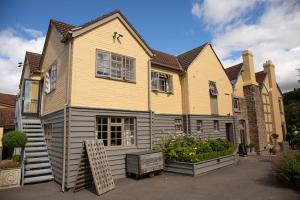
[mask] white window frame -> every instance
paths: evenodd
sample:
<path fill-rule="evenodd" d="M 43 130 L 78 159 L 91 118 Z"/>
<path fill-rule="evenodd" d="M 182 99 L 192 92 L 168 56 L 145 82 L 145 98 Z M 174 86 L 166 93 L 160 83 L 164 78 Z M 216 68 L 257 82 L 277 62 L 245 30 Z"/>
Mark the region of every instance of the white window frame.
<path fill-rule="evenodd" d="M 197 132 L 199 133 L 203 133 L 203 120 L 196 120 L 196 124 Z"/>
<path fill-rule="evenodd" d="M 214 96 L 218 96 L 218 90 L 216 84 L 217 83 L 213 81 L 209 81 L 209 89 L 210 95 Z"/>
<path fill-rule="evenodd" d="M 51 65 L 47 72 L 45 76 L 45 91 L 46 93 L 50 93 L 54 90 L 56 89 L 57 81 L 57 64 L 55 63 Z"/>
<path fill-rule="evenodd" d="M 45 140 L 48 150 L 50 150 L 52 146 L 52 134 L 53 130 L 52 125 L 51 123 L 47 124 L 44 124 L 44 132 Z"/>
<path fill-rule="evenodd" d="M 219 121 L 218 120 L 214 120 L 213 123 L 214 132 L 215 131 L 219 131 L 220 130 Z"/>
<path fill-rule="evenodd" d="M 151 70 L 151 87 L 152 91 L 156 91 L 171 94 L 169 93 L 173 94 L 173 76 L 169 74 L 156 71 Z M 163 86 L 162 84 L 163 82 Z"/>
<path fill-rule="evenodd" d="M 96 138 L 101 139 L 103 139 L 103 133 L 106 132 L 106 142 L 104 141 L 105 146 L 109 148 L 135 147 L 136 143 L 136 118 L 134 117 L 114 116 L 96 116 L 96 121 L 95 126 L 96 124 L 95 130 Z M 112 127 L 120 127 L 121 133 L 121 138 L 118 138 L 122 141 L 120 145 L 112 145 L 112 138 L 113 140 L 112 133 Z M 106 118 L 106 123 L 108 124 L 102 124 L 103 118 Z M 106 131 L 103 131 L 103 125 L 106 125 Z M 113 119 L 117 119 L 120 121 L 113 121 Z M 98 119 L 102 119 L 100 121 L 102 121 L 98 123 Z M 99 130 L 99 127 L 101 127 L 101 130 Z"/>
<path fill-rule="evenodd" d="M 183 128 L 182 119 L 181 118 L 177 118 L 174 120 L 174 124 L 175 132 L 178 133 L 182 133 L 183 132 Z"/>
<path fill-rule="evenodd" d="M 234 111 L 238 111 L 237 112 L 241 111 L 241 103 L 239 98 L 235 97 L 234 96 L 233 103 Z"/>
<path fill-rule="evenodd" d="M 96 77 L 106 78 L 128 82 L 136 82 L 136 59 L 134 58 L 122 55 L 107 51 L 105 51 L 97 49 L 96 52 L 96 65 L 95 69 Z M 109 58 L 102 60 L 101 59 L 101 58 L 98 54 L 102 54 L 107 56 Z M 101 62 L 103 65 L 106 61 L 107 66 L 101 66 Z M 114 58 L 120 58 L 118 59 L 112 59 Z M 118 67 L 115 66 L 119 66 L 119 71 L 118 68 Z M 103 58 L 106 56 L 102 56 Z"/>

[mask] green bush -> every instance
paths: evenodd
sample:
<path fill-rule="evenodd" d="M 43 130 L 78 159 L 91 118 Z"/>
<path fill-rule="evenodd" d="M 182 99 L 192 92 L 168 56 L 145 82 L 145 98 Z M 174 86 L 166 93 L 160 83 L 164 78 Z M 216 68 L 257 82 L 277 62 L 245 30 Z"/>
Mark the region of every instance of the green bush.
<path fill-rule="evenodd" d="M 20 163 L 21 161 L 21 156 L 19 155 L 14 155 L 12 158 L 13 161 L 16 162 Z"/>
<path fill-rule="evenodd" d="M 170 160 L 186 162 L 191 162 L 193 163 L 228 155 L 233 153 L 235 149 L 235 146 L 229 143 L 227 140 L 219 139 L 204 141 L 190 137 L 185 136 L 182 136 L 169 139 L 162 139 L 160 147 L 153 148 L 156 150 L 159 150 L 163 152 L 165 156 L 166 160 Z"/>
<path fill-rule="evenodd" d="M 291 144 L 294 149 L 300 149 L 300 134 L 296 134 L 293 138 L 292 137 Z"/>
<path fill-rule="evenodd" d="M 26 134 L 20 131 L 11 131 L 5 134 L 4 135 L 2 139 L 3 145 L 4 146 L 8 148 L 22 147 L 26 147 L 25 146 L 27 142 L 27 138 Z"/>
<path fill-rule="evenodd" d="M 288 151 L 280 156 L 275 160 L 273 162 L 273 170 L 279 175 L 287 177 L 292 183 L 297 183 L 295 182 L 300 181 L 300 152 L 294 151 Z"/>

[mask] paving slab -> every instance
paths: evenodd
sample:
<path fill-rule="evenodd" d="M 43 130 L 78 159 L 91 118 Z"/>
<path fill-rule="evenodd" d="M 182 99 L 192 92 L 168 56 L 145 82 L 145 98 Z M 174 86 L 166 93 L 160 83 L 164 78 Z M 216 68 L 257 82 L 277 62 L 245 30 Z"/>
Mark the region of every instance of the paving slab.
<path fill-rule="evenodd" d="M 260 159 L 256 156 L 248 156 L 250 157 L 240 158 L 238 165 L 233 166 L 220 169 L 210 173 L 197 177 L 193 177 L 177 174 L 167 173 L 151 178 L 147 178 L 139 180 L 129 179 L 125 178 L 117 181 L 115 189 L 98 197 L 92 189 L 86 189 L 75 193 L 71 190 L 64 193 L 60 191 L 60 186 L 54 182 L 50 182 L 26 185 L 22 188 L 17 188 L 0 190 L 0 199 L 3 200 L 90 200 L 98 199 L 109 200 L 149 200 L 191 200 L 195 199 L 200 200 L 218 200 L 222 199 L 229 200 L 300 200 L 300 192 L 282 183 L 270 174 L 271 166 L 270 160 Z"/>

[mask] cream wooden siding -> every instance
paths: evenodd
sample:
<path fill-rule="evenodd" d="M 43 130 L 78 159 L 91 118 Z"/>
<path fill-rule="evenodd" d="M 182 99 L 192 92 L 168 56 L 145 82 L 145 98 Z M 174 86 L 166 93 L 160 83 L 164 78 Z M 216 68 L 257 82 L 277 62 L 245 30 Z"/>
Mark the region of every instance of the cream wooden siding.
<path fill-rule="evenodd" d="M 21 98 L 23 96 L 24 82 L 25 79 L 30 79 L 30 71 L 29 66 L 27 61 L 26 61 L 23 67 L 24 67 L 24 72 L 23 77 L 20 78 L 22 78 L 20 88 L 20 94 Z"/>
<path fill-rule="evenodd" d="M 261 91 L 261 95 L 263 104 L 264 116 L 266 131 L 267 137 L 267 141 L 270 142 L 270 135 L 274 133 L 272 119 L 272 114 L 270 98 L 267 90 L 266 87 L 263 87 Z"/>
<path fill-rule="evenodd" d="M 210 102 L 209 85 L 209 81 L 215 81 L 218 91 L 218 109 L 219 115 L 223 115 L 232 114 L 232 101 L 231 97 L 232 91 L 232 87 L 230 82 L 226 74 L 210 46 L 208 44 L 193 62 L 189 68 L 187 72 L 188 78 L 188 84 L 186 84 L 188 89 L 189 103 L 189 114 L 206 115 L 211 115 Z"/>
<path fill-rule="evenodd" d="M 244 97 L 243 85 L 243 81 L 242 76 L 238 76 L 237 82 L 236 82 L 234 86 L 233 91 L 234 96 L 240 97 Z"/>
<path fill-rule="evenodd" d="M 160 92 L 151 92 L 151 108 L 155 113 L 172 114 L 182 114 L 182 95 L 181 88 L 180 75 L 176 72 L 162 69 L 157 66 L 152 66 L 152 70 L 155 71 L 165 73 L 171 75 L 172 75 L 173 81 L 172 79 L 173 85 L 173 94 L 169 94 Z"/>
<path fill-rule="evenodd" d="M 282 124 L 282 117 L 279 109 L 279 105 L 278 100 L 281 95 L 279 92 L 279 91 L 275 85 L 275 88 L 270 88 L 269 79 L 269 78 L 267 75 L 265 79 L 264 82 L 263 82 L 266 88 L 269 92 L 270 102 L 270 107 L 272 119 L 272 125 L 273 133 L 275 133 L 279 135 L 278 141 L 282 141 L 283 139 Z"/>
<path fill-rule="evenodd" d="M 72 71 L 72 80 L 71 103 L 72 106 L 80 106 L 98 108 L 103 108 L 120 109 L 144 111 L 148 110 L 148 65 L 149 57 L 144 50 L 118 19 L 114 19 L 114 20 L 90 31 L 74 39 Z M 126 56 L 136 58 L 136 83 L 129 83 L 121 81 L 111 80 L 95 77 L 96 53 L 96 49 L 99 49 L 112 52 Z M 120 38 L 120 43 L 116 40 L 114 43 L 113 38 L 114 32 L 118 32 L 124 36 Z"/>
<path fill-rule="evenodd" d="M 69 52 L 69 48 L 68 44 L 60 43 L 61 36 L 53 26 L 50 32 L 49 39 L 46 45 L 46 50 L 44 55 L 44 59 L 42 63 L 41 69 L 45 78 L 46 73 L 49 69 L 51 65 L 55 62 L 57 63 L 57 76 L 56 89 L 51 92 L 52 93 L 47 94 L 44 92 L 46 88 L 43 88 L 42 107 L 42 116 L 59 110 L 63 108 L 65 103 L 66 103 L 67 85 L 68 61 Z"/>

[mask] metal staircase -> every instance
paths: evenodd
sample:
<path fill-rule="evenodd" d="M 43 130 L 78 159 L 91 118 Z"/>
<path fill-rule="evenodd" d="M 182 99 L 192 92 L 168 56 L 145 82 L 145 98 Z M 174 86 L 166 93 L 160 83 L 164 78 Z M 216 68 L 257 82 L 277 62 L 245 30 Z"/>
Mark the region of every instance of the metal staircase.
<path fill-rule="evenodd" d="M 27 136 L 28 141 L 25 148 L 24 172 L 23 177 L 24 175 L 23 183 L 25 184 L 46 181 L 53 180 L 52 170 L 50 162 L 44 135 L 43 133 L 40 119 L 36 118 L 22 118 L 22 130 Z"/>

